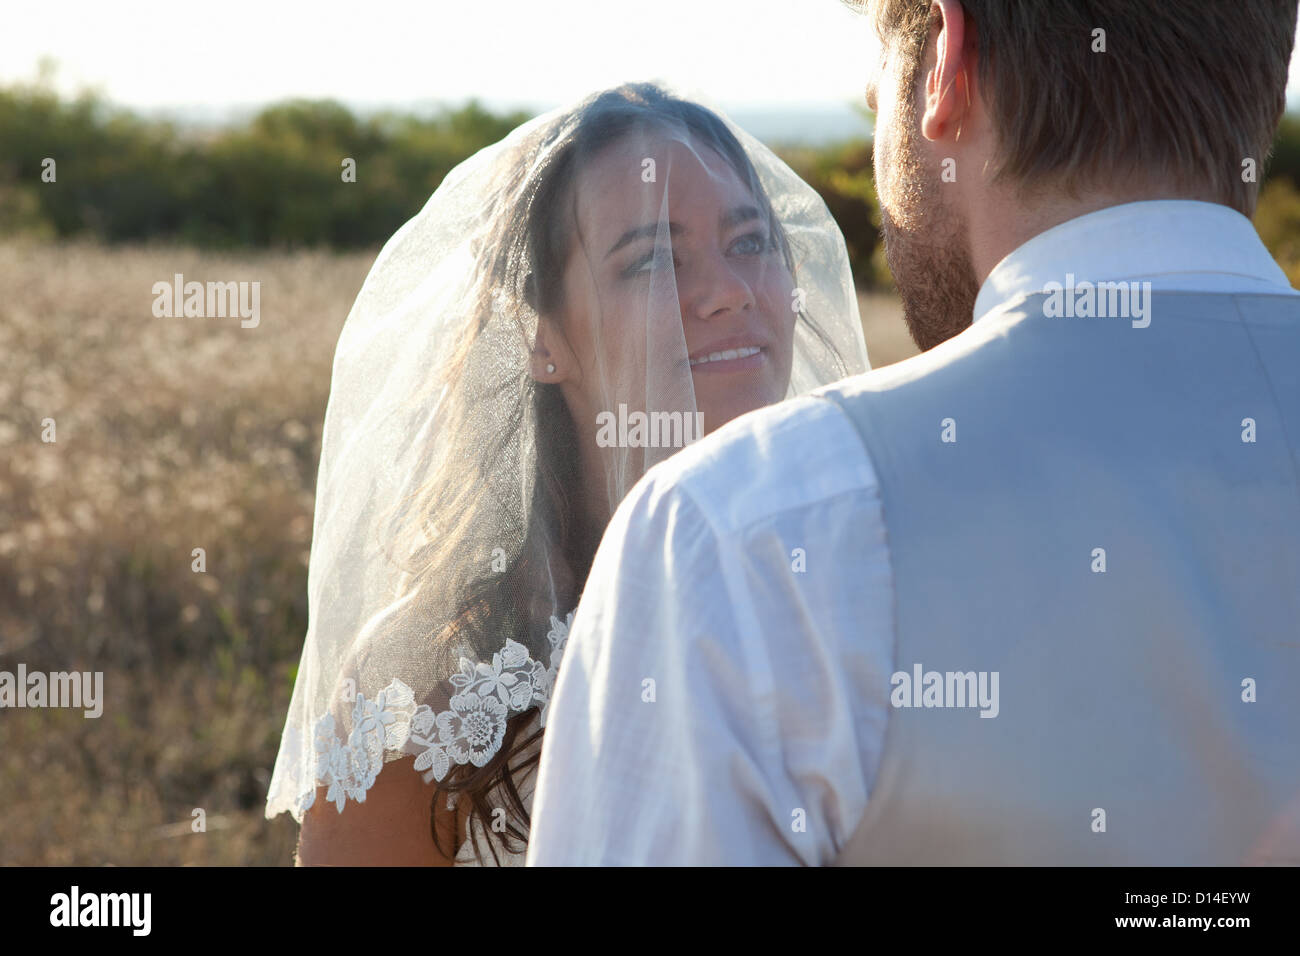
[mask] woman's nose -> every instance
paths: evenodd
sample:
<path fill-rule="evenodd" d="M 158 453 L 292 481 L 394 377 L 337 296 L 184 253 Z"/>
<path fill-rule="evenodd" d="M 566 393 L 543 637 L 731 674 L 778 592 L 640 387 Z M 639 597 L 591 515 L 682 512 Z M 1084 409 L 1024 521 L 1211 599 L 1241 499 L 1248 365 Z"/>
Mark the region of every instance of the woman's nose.
<path fill-rule="evenodd" d="M 705 320 L 731 313 L 739 313 L 754 306 L 755 302 L 752 286 L 739 265 L 720 253 L 715 253 L 697 260 L 693 265 L 688 295 L 690 306 L 688 310 L 694 317 Z"/>

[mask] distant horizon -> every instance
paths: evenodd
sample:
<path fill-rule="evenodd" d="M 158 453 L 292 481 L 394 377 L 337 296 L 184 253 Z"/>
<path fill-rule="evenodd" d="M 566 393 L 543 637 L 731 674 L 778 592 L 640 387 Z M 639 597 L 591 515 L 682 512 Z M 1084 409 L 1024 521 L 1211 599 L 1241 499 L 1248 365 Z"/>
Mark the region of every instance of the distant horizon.
<path fill-rule="evenodd" d="M 718 107 L 761 140 L 815 145 L 870 136 L 871 122 L 855 114 L 881 47 L 869 19 L 832 0 L 659 0 L 652 8 L 581 0 L 498 0 L 488 5 L 433 5 L 420 0 L 370 0 L 362 9 L 345 11 L 260 0 L 205 0 L 179 5 L 163 0 L 123 0 L 111 6 L 84 0 L 66 0 L 55 17 L 37 4 L 11 4 L 0 39 L 0 86 L 34 81 L 44 60 L 55 66 L 49 83 L 64 97 L 90 88 L 108 104 L 144 116 L 164 116 L 186 126 L 229 125 L 286 99 L 334 100 L 361 114 L 384 108 L 413 113 L 477 101 L 497 113 L 517 109 L 538 113 L 629 80 L 656 80 L 684 96 Z M 1300 46 L 1292 57 L 1287 94 L 1288 110 L 1300 110 Z"/>
<path fill-rule="evenodd" d="M 120 102 L 95 90 L 109 108 L 124 110 L 146 119 L 170 121 L 183 128 L 202 130 L 226 128 L 241 124 L 271 106 L 297 100 L 337 102 L 362 119 L 384 112 L 428 117 L 444 110 L 457 110 L 474 102 L 497 116 L 521 111 L 533 117 L 566 104 L 556 102 L 507 100 L 469 95 L 458 99 L 352 100 L 329 96 L 288 96 L 255 102 L 209 103 L 185 103 L 138 105 Z M 798 146 L 823 146 L 863 139 L 872 140 L 874 125 L 871 114 L 862 112 L 859 103 L 830 100 L 812 100 L 804 102 L 785 102 L 768 105 L 750 103 L 730 104 L 723 102 L 709 103 L 760 141 Z M 1287 91 L 1286 112 L 1300 115 L 1300 89 Z M 58 91 L 72 98 L 82 91 Z"/>
<path fill-rule="evenodd" d="M 387 111 L 418 116 L 430 116 L 442 110 L 458 110 L 473 102 L 498 116 L 520 111 L 535 116 L 566 104 L 495 100 L 479 97 L 468 97 L 460 100 L 352 101 L 330 97 L 308 98 L 290 97 L 257 103 L 235 103 L 219 105 L 190 103 L 135 107 L 105 98 L 106 104 L 115 109 L 124 109 L 143 118 L 171 121 L 184 128 L 207 130 L 239 125 L 268 107 L 296 99 L 327 100 L 337 102 L 359 117 L 365 118 Z M 869 116 L 859 112 L 856 104 L 830 101 L 767 105 L 710 103 L 743 129 L 762 141 L 814 146 L 871 138 L 873 126 Z"/>
<path fill-rule="evenodd" d="M 413 112 L 436 102 L 454 107 L 475 98 L 494 111 L 516 107 L 541 111 L 629 80 L 657 79 L 684 96 L 717 106 L 760 138 L 814 143 L 869 134 L 870 125 L 852 116 L 881 50 L 870 19 L 833 0 L 660 0 L 652 7 L 573 0 L 499 0 L 487 5 L 429 4 L 420 0 L 372 0 L 356 11 L 256 0 L 201 1 L 179 5 L 162 0 L 124 0 L 111 6 L 80 0 L 67 0 L 55 17 L 38 5 L 13 4 L 0 35 L 0 85 L 31 80 L 45 57 L 57 64 L 52 87 L 66 96 L 89 87 L 114 106 L 144 115 L 169 115 L 197 125 L 228 122 L 285 99 L 332 99 L 362 109 L 376 104 Z M 1300 107 L 1300 63 L 1293 57 L 1287 104 Z"/>
<path fill-rule="evenodd" d="M 425 117 L 462 108 L 474 102 L 497 116 L 520 112 L 535 116 L 567 104 L 542 100 L 515 100 L 473 95 L 444 99 L 385 99 L 357 100 L 328 96 L 285 96 L 258 101 L 215 103 L 189 102 L 134 104 L 120 101 L 91 86 L 73 89 L 65 83 L 54 83 L 55 93 L 70 99 L 91 91 L 110 109 L 125 111 L 149 120 L 169 121 L 183 129 L 201 131 L 222 129 L 240 125 L 269 107 L 297 100 L 338 102 L 361 119 L 385 112 Z M 873 138 L 873 116 L 865 111 L 865 102 L 825 99 L 799 102 L 753 103 L 708 102 L 745 130 L 767 144 L 820 147 Z M 1300 115 L 1300 84 L 1293 60 L 1292 82 L 1287 90 L 1286 113 Z M 0 88 L 35 82 L 33 77 L 0 81 Z"/>

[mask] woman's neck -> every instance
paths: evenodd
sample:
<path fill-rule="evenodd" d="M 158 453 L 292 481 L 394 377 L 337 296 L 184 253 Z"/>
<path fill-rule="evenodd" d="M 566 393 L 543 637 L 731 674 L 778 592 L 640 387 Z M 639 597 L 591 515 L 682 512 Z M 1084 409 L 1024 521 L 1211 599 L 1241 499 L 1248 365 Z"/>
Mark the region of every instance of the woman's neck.
<path fill-rule="evenodd" d="M 593 494 L 588 494 L 587 507 L 580 509 L 574 542 L 574 570 L 580 594 L 585 584 L 596 551 L 608 523 L 609 515 L 607 505 L 591 507 L 591 498 L 604 503 L 605 493 L 602 481 Z"/>
<path fill-rule="evenodd" d="M 612 514 L 607 476 L 609 465 L 605 451 L 596 444 L 594 431 L 578 429 L 578 440 L 582 486 L 581 500 L 576 502 L 572 512 L 575 520 L 574 549 L 574 569 L 581 592 L 597 547 Z"/>

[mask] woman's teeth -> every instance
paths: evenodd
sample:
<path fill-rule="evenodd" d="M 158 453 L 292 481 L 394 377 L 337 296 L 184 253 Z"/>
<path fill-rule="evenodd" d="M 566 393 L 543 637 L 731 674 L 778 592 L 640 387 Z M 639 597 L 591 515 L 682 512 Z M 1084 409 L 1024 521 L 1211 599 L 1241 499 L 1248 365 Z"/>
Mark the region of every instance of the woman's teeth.
<path fill-rule="evenodd" d="M 763 350 L 759 347 L 745 347 L 743 348 L 716 352 L 697 359 L 690 359 L 691 367 L 711 362 L 724 361 L 747 357 L 758 353 Z"/>

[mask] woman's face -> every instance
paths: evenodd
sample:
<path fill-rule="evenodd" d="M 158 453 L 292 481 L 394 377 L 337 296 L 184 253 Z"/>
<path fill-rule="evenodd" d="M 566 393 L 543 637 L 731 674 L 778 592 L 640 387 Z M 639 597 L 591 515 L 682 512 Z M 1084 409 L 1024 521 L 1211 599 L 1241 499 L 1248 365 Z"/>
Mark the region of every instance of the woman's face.
<path fill-rule="evenodd" d="M 784 398 L 790 379 L 795 318 L 792 278 L 759 203 L 733 168 L 714 150 L 699 143 L 631 135 L 601 151 L 579 171 L 575 185 L 576 235 L 564 278 L 563 334 L 577 373 L 565 390 L 581 432 L 599 413 L 625 401 L 629 410 L 680 411 L 693 386 L 695 409 L 702 413 L 703 432 L 711 432 L 735 417 Z"/>

